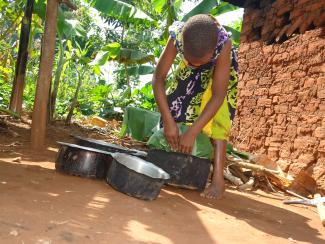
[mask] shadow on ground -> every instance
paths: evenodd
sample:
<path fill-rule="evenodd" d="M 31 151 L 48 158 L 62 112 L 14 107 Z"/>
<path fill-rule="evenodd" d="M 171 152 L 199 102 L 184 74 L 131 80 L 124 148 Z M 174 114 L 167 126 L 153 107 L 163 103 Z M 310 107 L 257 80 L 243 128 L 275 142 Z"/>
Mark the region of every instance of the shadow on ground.
<path fill-rule="evenodd" d="M 7 163 L 0 160 L 0 190 L 2 199 L 0 203 L 0 238 L 9 243 L 15 239 L 26 242 L 44 240 L 74 242 L 87 242 L 108 243 L 134 242 L 139 243 L 215 243 L 227 240 L 231 243 L 237 242 L 242 238 L 252 242 L 259 240 L 266 244 L 269 235 L 273 240 L 277 237 L 287 240 L 291 238 L 297 241 L 316 243 L 322 243 L 319 230 L 308 226 L 309 219 L 305 216 L 228 191 L 222 201 L 209 200 L 201 198 L 197 192 L 165 187 L 157 200 L 150 202 L 135 199 L 115 191 L 104 182 L 59 174 L 52 170 L 36 166 Z M 14 230 L 18 232 L 17 236 L 9 234 Z"/>

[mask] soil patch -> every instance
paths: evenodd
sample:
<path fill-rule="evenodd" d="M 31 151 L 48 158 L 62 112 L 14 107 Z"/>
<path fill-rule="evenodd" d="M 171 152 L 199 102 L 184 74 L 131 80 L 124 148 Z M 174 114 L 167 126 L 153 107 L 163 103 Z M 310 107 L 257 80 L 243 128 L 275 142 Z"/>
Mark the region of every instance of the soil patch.
<path fill-rule="evenodd" d="M 0 136 L 0 235 L 1 243 L 242 243 L 325 243 L 325 229 L 322 227 L 314 208 L 299 206 L 288 206 L 282 204 L 283 196 L 265 193 L 261 191 L 251 192 L 239 192 L 228 187 L 224 199 L 220 201 L 204 199 L 200 197 L 198 192 L 189 190 L 183 190 L 172 187 L 164 187 L 156 201 L 148 202 L 129 197 L 116 191 L 102 181 L 93 180 L 59 174 L 54 169 L 54 164 L 58 148 L 56 141 L 72 141 L 70 134 L 95 137 L 76 127 L 67 127 L 60 124 L 49 127 L 46 144 L 46 148 L 35 152 L 30 149 L 30 127 L 28 123 L 24 123 L 11 121 L 7 127 L 18 135 L 1 131 Z"/>

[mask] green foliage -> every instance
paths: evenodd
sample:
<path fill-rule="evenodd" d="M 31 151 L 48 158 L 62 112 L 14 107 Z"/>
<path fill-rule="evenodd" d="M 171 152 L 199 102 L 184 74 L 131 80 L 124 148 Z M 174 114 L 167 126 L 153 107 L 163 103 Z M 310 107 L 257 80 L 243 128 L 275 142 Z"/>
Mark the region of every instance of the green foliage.
<path fill-rule="evenodd" d="M 220 3 L 210 11 L 210 14 L 214 16 L 216 16 L 229 12 L 233 11 L 238 9 L 239 8 L 235 6 L 226 2 L 222 2 Z"/>
<path fill-rule="evenodd" d="M 175 20 L 185 20 L 198 13 L 209 13 L 216 16 L 237 9 L 226 2 L 214 0 L 192 0 L 198 4 L 190 13 L 183 13 L 181 7 L 186 2 L 181 0 L 72 0 L 78 7 L 77 11 L 71 11 L 62 3 L 59 8 L 57 27 L 58 32 L 53 74 L 60 73 L 60 82 L 58 91 L 55 117 L 64 118 L 67 114 L 78 83 L 78 77 L 82 77 L 82 83 L 78 98 L 78 103 L 74 112 L 76 117 L 96 114 L 108 118 L 116 115 L 118 111 L 128 106 L 134 106 L 154 111 L 156 107 L 149 76 L 154 72 L 154 66 L 162 51 L 168 37 L 168 27 Z M 15 64 L 18 51 L 18 46 L 20 27 L 26 1 L 22 0 L 0 0 L 0 107 L 8 107 L 15 69 Z M 28 59 L 24 95 L 24 110 L 32 110 L 38 73 L 46 5 L 46 0 L 35 0 Z M 233 33 L 234 45 L 238 45 L 241 25 L 241 20 L 231 24 L 227 29 Z M 63 54 L 63 61 L 60 65 L 60 54 Z"/>
<path fill-rule="evenodd" d="M 132 98 L 133 97 L 135 102 L 134 105 L 136 105 L 138 107 L 153 111 L 155 108 L 155 101 L 153 93 L 152 88 L 151 82 L 149 82 L 144 85 L 144 86 L 140 88 L 136 88 L 132 94 Z"/>
<path fill-rule="evenodd" d="M 127 18 L 132 19 L 130 18 L 137 19 L 146 19 L 151 21 L 152 19 L 140 10 L 131 5 L 126 3 L 122 1 L 114 0 L 91 0 L 91 5 L 98 10 L 106 14 L 111 15 L 116 18 Z"/>
<path fill-rule="evenodd" d="M 182 21 L 186 21 L 187 20 L 191 17 L 198 14 L 207 14 L 211 13 L 211 11 L 219 2 L 220 1 L 212 0 L 203 0 L 192 10 L 188 13 L 182 18 Z"/>
<path fill-rule="evenodd" d="M 197 157 L 204 158 L 212 160 L 213 158 L 213 147 L 212 145 L 209 137 L 202 133 L 200 133 L 197 137 L 195 141 L 193 146 L 192 155 L 196 156 Z M 150 148 L 163 150 L 166 151 L 172 151 L 172 150 L 166 139 L 164 135 L 163 129 L 162 129 L 155 131 L 148 141 L 147 144 Z M 189 127 L 185 125 L 180 123 L 177 125 L 179 129 L 181 134 L 183 134 L 188 128 Z"/>
<path fill-rule="evenodd" d="M 8 103 L 9 105 L 10 99 L 11 85 L 7 82 L 0 78 L 0 107 L 7 107 Z"/>

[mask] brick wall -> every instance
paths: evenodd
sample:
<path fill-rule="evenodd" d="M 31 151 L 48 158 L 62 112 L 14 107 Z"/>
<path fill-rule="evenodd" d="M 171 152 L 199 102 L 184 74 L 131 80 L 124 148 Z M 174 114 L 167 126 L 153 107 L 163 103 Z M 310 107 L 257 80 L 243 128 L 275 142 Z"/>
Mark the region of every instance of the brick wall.
<path fill-rule="evenodd" d="M 279 0 L 275 1 L 261 0 L 258 6 L 245 8 L 243 28 L 239 53 L 239 62 L 240 74 L 239 78 L 238 109 L 233 128 L 233 143 L 240 149 L 256 153 L 263 153 L 277 161 L 284 170 L 295 176 L 302 170 L 306 170 L 314 177 L 321 188 L 325 190 L 325 29 L 324 25 L 325 1 L 303 0 Z M 298 23 L 299 16 L 304 21 Z M 304 22 L 308 19 L 308 25 Z"/>

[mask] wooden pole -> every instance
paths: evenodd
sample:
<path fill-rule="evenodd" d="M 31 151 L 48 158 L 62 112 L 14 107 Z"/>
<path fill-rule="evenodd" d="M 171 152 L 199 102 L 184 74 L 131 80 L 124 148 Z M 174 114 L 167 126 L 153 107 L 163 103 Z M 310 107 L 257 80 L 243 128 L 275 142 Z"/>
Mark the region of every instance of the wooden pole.
<path fill-rule="evenodd" d="M 32 15 L 34 0 L 27 0 L 24 16 L 22 20 L 20 37 L 18 55 L 16 65 L 15 74 L 11 96 L 9 109 L 14 112 L 20 114 L 22 110 L 23 94 L 25 79 L 26 70 L 28 55 L 28 49 L 30 30 L 32 18 Z"/>
<path fill-rule="evenodd" d="M 43 147 L 45 143 L 45 138 L 47 119 L 47 114 L 49 94 L 49 89 L 51 84 L 51 80 L 54 58 L 55 53 L 56 33 L 58 9 L 58 0 L 47 0 L 46 13 L 44 36 L 43 36 L 41 52 L 40 65 L 39 73 L 37 82 L 37 86 L 35 98 L 34 107 L 32 118 L 31 139 L 31 145 L 33 149 L 38 149 Z"/>

